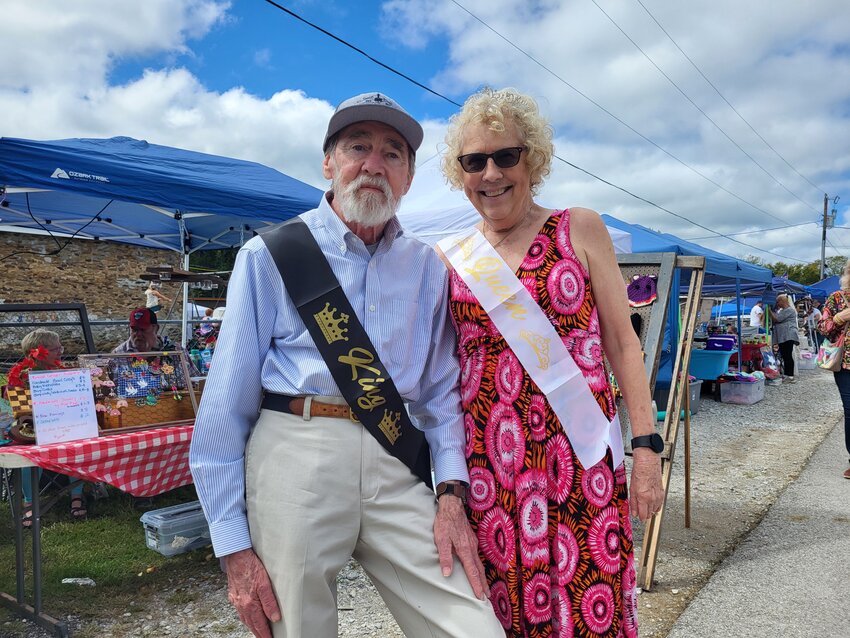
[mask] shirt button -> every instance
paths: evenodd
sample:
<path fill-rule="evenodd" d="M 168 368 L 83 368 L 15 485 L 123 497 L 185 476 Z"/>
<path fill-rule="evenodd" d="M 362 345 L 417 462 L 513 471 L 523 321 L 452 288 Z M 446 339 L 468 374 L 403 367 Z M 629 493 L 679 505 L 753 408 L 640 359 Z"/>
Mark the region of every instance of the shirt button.
<path fill-rule="evenodd" d="M 373 304 L 369 306 L 369 310 L 372 312 L 373 312 L 377 309 L 376 308 L 374 304 Z"/>

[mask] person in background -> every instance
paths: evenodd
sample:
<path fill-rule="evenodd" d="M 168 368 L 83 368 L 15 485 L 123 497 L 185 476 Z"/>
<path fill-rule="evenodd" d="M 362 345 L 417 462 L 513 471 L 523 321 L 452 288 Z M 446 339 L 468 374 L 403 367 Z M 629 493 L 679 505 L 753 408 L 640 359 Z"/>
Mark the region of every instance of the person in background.
<path fill-rule="evenodd" d="M 850 259 L 845 264 L 840 281 L 840 289 L 829 296 L 824 304 L 821 318 L 818 324 L 818 329 L 825 339 L 835 343 L 850 328 L 847 324 L 850 320 Z M 844 412 L 845 446 L 848 457 L 850 457 L 850 341 L 845 338 L 844 343 L 842 367 L 839 371 L 834 372 L 834 379 L 840 395 Z M 843 473 L 844 479 L 850 479 L 850 466 Z"/>
<path fill-rule="evenodd" d="M 165 302 L 171 303 L 172 299 L 161 293 L 158 289 L 161 284 L 157 284 L 151 281 L 144 293 L 146 298 L 145 307 L 149 309 L 154 313 L 158 312 L 162 307 L 162 303 Z"/>
<path fill-rule="evenodd" d="M 175 349 L 175 345 L 171 342 L 167 336 L 158 334 L 158 321 L 156 313 L 149 308 L 136 308 L 129 314 L 129 338 L 114 348 L 111 352 L 120 353 L 162 351 Z"/>
<path fill-rule="evenodd" d="M 806 316 L 806 323 L 808 330 L 809 337 L 813 339 L 813 347 L 816 351 L 820 346 L 824 338 L 818 330 L 819 323 L 822 317 L 822 313 L 820 309 L 820 301 L 811 298 L 809 307 Z"/>
<path fill-rule="evenodd" d="M 778 294 L 774 308 L 769 308 L 770 315 L 773 325 L 774 342 L 778 345 L 779 354 L 782 359 L 784 380 L 792 383 L 796 381 L 795 376 L 794 346 L 799 343 L 797 320 L 797 312 L 788 295 L 784 294 Z"/>
<path fill-rule="evenodd" d="M 60 337 L 57 333 L 46 329 L 39 328 L 25 335 L 21 343 L 21 349 L 24 357 L 30 356 L 33 351 L 41 347 L 47 350 L 48 357 L 45 361 L 58 363 L 64 350 Z M 23 468 L 22 473 L 23 517 L 22 521 L 23 527 L 29 529 L 32 525 L 32 472 L 37 470 L 39 478 L 42 472 L 40 468 Z M 72 488 L 70 495 L 71 499 L 70 510 L 72 520 L 78 521 L 87 519 L 87 509 L 84 494 L 84 483 L 80 481 Z M 32 357 L 39 364 L 35 369 L 50 369 L 41 363 L 38 358 Z"/>
<path fill-rule="evenodd" d="M 460 113 L 451 118 L 442 169 L 451 185 L 464 192 L 483 220 L 469 239 L 441 241 L 447 260 L 464 257 L 450 273 L 451 312 L 458 332 L 462 398 L 467 432 L 467 459 L 471 477 L 469 511 L 490 588 L 492 604 L 508 636 L 637 636 L 637 600 L 629 495 L 631 491 L 631 513 L 645 522 L 663 505 L 660 456 L 665 444 L 656 430 L 640 343 L 630 321 L 626 288 L 607 229 L 597 213 L 585 208 L 554 210 L 539 206 L 533 199 L 550 169 L 553 153 L 552 130 L 531 98 L 512 89 L 485 89 L 468 98 Z M 631 488 L 627 490 L 624 452 L 612 389 L 602 356 L 610 362 L 628 409 L 633 434 Z M 565 379 L 541 389 L 550 358 L 562 354 Z M 503 275 L 487 275 L 501 259 L 506 265 Z M 498 291 L 513 290 L 516 282 L 520 292 L 504 300 Z M 491 295 L 486 305 L 494 310 L 485 310 L 479 295 Z M 496 278 L 498 282 L 492 291 L 486 282 Z"/>
<path fill-rule="evenodd" d="M 749 322 L 750 327 L 757 327 L 759 333 L 764 333 L 764 317 L 763 302 L 758 299 L 751 310 Z"/>
<path fill-rule="evenodd" d="M 227 291 L 227 320 L 223 322 L 216 348 L 217 364 L 210 369 L 193 434 L 189 460 L 197 491 L 210 527 L 212 546 L 227 568 L 229 597 L 244 622 L 257 637 L 324 638 L 337 635 L 336 577 L 353 554 L 371 578 L 406 636 L 435 638 L 494 637 L 503 633 L 486 595 L 486 583 L 463 506 L 467 481 L 454 334 L 447 313 L 447 274 L 432 248 L 404 233 L 395 214 L 401 197 L 408 191 L 414 172 L 415 152 L 423 139 L 422 127 L 389 97 L 373 92 L 345 100 L 331 116 L 323 145 L 323 174 L 332 184 L 316 208 L 301 215 L 301 221 L 249 240 L 239 251 Z M 357 413 L 347 404 L 318 345 L 343 339 L 316 314 L 307 320 L 324 328 L 315 341 L 292 301 L 292 290 L 283 281 L 271 252 L 285 233 L 310 232 L 322 254 L 312 254 L 301 267 L 306 274 L 329 266 L 369 339 L 346 338 L 343 376 L 369 382 L 357 402 Z M 370 411 L 367 393 L 389 404 L 384 374 L 390 377 L 416 424 L 401 431 L 399 442 L 418 440 L 418 427 L 430 447 L 438 496 L 404 464 L 355 418 Z M 375 360 L 373 350 L 387 371 L 362 368 Z M 326 301 L 325 307 L 333 316 L 338 309 Z"/>

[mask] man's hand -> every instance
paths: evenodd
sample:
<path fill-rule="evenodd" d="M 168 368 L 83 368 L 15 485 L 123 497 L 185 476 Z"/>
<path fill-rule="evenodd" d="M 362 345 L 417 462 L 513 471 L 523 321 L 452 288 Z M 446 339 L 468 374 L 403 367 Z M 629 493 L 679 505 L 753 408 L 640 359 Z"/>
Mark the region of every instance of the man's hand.
<path fill-rule="evenodd" d="M 644 522 L 660 510 L 663 504 L 664 494 L 661 477 L 661 462 L 660 455 L 647 448 L 638 448 L 633 451 L 633 456 L 630 493 L 630 502 L 631 514 Z"/>
<path fill-rule="evenodd" d="M 282 616 L 272 588 L 268 574 L 259 558 L 252 549 L 247 549 L 223 557 L 228 579 L 228 598 L 237 611 L 241 620 L 257 638 L 273 638 L 269 622 L 279 622 Z"/>
<path fill-rule="evenodd" d="M 443 575 L 447 577 L 452 573 L 453 554 L 458 556 L 475 595 L 479 600 L 486 600 L 490 593 L 487 586 L 484 568 L 478 555 L 478 544 L 469 524 L 463 503 L 458 496 L 447 494 L 440 497 L 438 501 L 438 509 L 434 524 L 434 538 Z"/>

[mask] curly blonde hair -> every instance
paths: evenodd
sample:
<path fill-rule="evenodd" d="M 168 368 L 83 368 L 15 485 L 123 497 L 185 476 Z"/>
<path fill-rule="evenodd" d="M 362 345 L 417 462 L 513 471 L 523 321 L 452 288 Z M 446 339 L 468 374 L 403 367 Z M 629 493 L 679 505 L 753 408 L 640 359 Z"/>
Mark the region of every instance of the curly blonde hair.
<path fill-rule="evenodd" d="M 554 154 L 553 129 L 541 115 L 534 99 L 511 88 L 499 89 L 483 88 L 466 100 L 460 112 L 451 117 L 445 139 L 448 149 L 442 160 L 442 169 L 451 187 L 458 190 L 463 190 L 463 172 L 457 158 L 462 152 L 463 139 L 466 128 L 472 125 L 483 124 L 496 133 L 504 133 L 511 123 L 515 126 L 527 151 L 522 155 L 529 172 L 531 192 L 536 195 L 545 178 L 550 174 L 552 158 Z"/>

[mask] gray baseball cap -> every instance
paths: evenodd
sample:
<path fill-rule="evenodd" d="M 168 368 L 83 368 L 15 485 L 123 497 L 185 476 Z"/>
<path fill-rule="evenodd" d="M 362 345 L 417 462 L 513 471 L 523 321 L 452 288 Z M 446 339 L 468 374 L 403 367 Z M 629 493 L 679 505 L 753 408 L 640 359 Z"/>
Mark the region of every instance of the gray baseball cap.
<path fill-rule="evenodd" d="M 377 121 L 396 129 L 406 140 L 415 154 L 422 142 L 424 135 L 421 125 L 393 100 L 385 95 L 375 92 L 361 94 L 346 100 L 339 104 L 329 122 L 327 131 L 323 144 L 323 152 L 327 151 L 329 141 L 332 137 L 351 124 L 366 121 Z"/>

